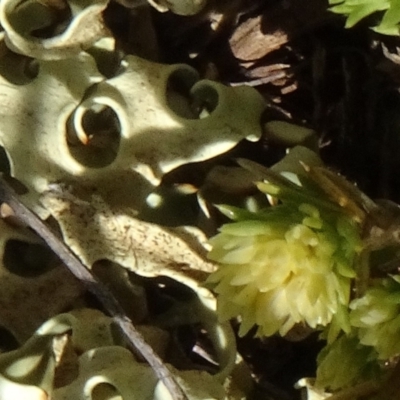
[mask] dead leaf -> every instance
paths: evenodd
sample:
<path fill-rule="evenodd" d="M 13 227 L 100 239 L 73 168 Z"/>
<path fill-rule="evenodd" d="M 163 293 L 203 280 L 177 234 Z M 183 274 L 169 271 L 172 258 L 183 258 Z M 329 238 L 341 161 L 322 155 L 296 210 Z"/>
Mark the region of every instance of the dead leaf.
<path fill-rule="evenodd" d="M 241 24 L 237 28 L 232 35 L 229 42 L 233 53 L 235 57 L 242 61 L 255 61 L 286 44 L 290 40 L 316 28 L 324 22 L 329 16 L 324 3 L 318 0 L 293 0 L 289 2 L 282 1 L 280 2 L 273 2 L 271 6 L 266 8 L 262 15 L 247 19 Z"/>
<path fill-rule="evenodd" d="M 199 286 L 196 282 L 201 281 L 217 267 L 206 259 L 206 253 L 205 244 L 207 239 L 201 231 L 193 228 L 191 232 L 182 228 L 172 228 L 164 227 L 137 219 L 134 210 L 127 208 L 112 208 L 97 194 L 92 194 L 89 201 L 83 201 L 77 197 L 66 188 L 45 192 L 40 201 L 59 223 L 66 243 L 85 265 L 92 266 L 96 261 L 105 259 L 116 263 L 140 275 L 152 277 L 162 275 L 174 278 L 180 281 L 185 280 L 193 283 L 189 286 Z"/>

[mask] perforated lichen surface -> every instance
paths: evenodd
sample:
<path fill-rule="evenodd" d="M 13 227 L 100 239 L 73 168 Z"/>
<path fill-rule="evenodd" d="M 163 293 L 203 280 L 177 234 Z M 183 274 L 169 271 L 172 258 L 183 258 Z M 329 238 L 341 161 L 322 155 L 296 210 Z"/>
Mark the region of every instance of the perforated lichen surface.
<path fill-rule="evenodd" d="M 112 320 L 98 311 L 90 309 L 82 309 L 71 313 L 58 315 L 48 320 L 35 333 L 21 348 L 0 356 L 0 390 L 4 399 L 10 399 L 14 397 L 38 400 L 50 398 L 59 400 L 76 399 L 94 399 L 98 398 L 113 399 L 117 396 L 121 399 L 170 399 L 170 395 L 162 383 L 157 380 L 156 376 L 150 367 L 137 361 L 134 356 L 113 333 Z M 240 390 L 234 386 L 224 386 L 222 381 L 203 371 L 173 371 L 190 399 L 202 399 L 206 398 L 234 400 L 244 398 Z M 164 338 L 156 328 L 147 332 L 147 336 L 151 333 L 154 340 L 159 341 Z"/>
<path fill-rule="evenodd" d="M 21 200 L 44 219 L 52 215 L 56 221 L 65 241 L 88 268 L 102 260 L 147 277 L 167 276 L 192 290 L 195 300 L 181 309 L 177 306 L 176 324 L 200 323 L 209 334 L 219 365 L 215 375 L 199 371 L 174 372 L 190 399 L 211 398 L 240 399 L 245 395 L 229 379 L 237 361 L 235 344 L 230 326 L 217 320 L 214 295 L 200 284 L 216 266 L 205 259 L 205 236 L 199 229 L 167 228 L 135 218 L 165 174 L 187 163 L 207 160 L 226 152 L 243 139 L 256 140 L 261 136 L 259 121 L 265 106 L 264 100 L 255 90 L 248 88 L 231 88 L 210 80 L 200 80 L 197 72 L 187 65 L 164 65 L 119 52 L 101 17 L 109 1 L 70 0 L 66 2 L 18 1 L 0 1 L 0 22 L 3 29 L 0 38 L 0 142 L 8 159 L 10 175 L 23 185 Z M 45 244 L 24 228 L 14 227 L 7 221 L 2 222 L 0 275 L 1 295 L 0 324 L 24 346 L 0 357 L 0 391 L 4 400 L 15 398 L 43 399 L 49 396 L 55 399 L 112 398 L 118 393 L 122 399 L 143 398 L 168 398 L 168 394 L 149 367 L 137 362 L 122 343 L 103 337 L 89 346 L 76 340 L 75 331 L 85 332 L 87 340 L 93 333 L 93 326 L 80 329 L 82 316 L 54 315 L 82 304 L 83 288 L 54 257 L 37 277 L 16 274 L 15 257 L 8 255 L 31 244 L 46 249 Z M 203 1 L 151 2 L 160 11 L 170 10 L 182 14 L 193 14 L 205 6 Z M 104 315 L 86 314 L 95 326 L 104 322 Z M 128 281 L 128 274 L 119 274 L 126 282 L 125 290 L 136 290 Z M 73 373 L 59 373 L 69 363 L 74 364 Z M 147 385 L 131 385 L 132 380 L 146 381 Z M 34 334 L 36 328 L 49 319 L 47 323 Z M 160 343 L 167 341 L 164 331 Z"/>
<path fill-rule="evenodd" d="M 26 197 L 32 207 L 38 210 L 37 195 L 49 189 L 49 183 L 61 181 L 73 181 L 95 186 L 100 191 L 126 196 L 131 207 L 138 209 L 153 186 L 158 184 L 163 174 L 185 163 L 204 160 L 213 157 L 230 149 L 242 138 L 254 139 L 260 136 L 259 117 L 264 107 L 264 101 L 258 93 L 248 88 L 229 88 L 212 81 L 198 81 L 197 73 L 188 66 L 180 65 L 172 66 L 153 63 L 134 56 L 126 56 L 114 77 L 107 79 L 98 71 L 95 59 L 88 53 L 82 52 L 73 57 L 57 60 L 31 60 L 20 58 L 8 50 L 1 60 L 6 73 L 0 77 L 0 87 L 2 94 L 2 104 L 0 128 L 0 141 L 9 156 L 12 175 L 22 181 L 30 191 Z M 36 76 L 28 76 L 22 71 L 13 71 L 8 64 L 14 59 L 37 72 Z M 195 106 L 191 108 L 184 96 L 176 91 L 175 87 L 182 87 L 205 118 L 198 118 Z"/>

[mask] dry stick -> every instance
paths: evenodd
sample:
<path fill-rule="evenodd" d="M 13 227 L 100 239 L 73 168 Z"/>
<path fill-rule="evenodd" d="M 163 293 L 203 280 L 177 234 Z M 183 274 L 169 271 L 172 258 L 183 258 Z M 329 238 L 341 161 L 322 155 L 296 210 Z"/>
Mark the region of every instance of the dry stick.
<path fill-rule="evenodd" d="M 133 350 L 137 349 L 147 361 L 153 369 L 158 377 L 165 385 L 174 400 L 188 400 L 181 388 L 167 367 L 140 334 L 113 295 L 106 286 L 96 279 L 92 273 L 86 268 L 72 252 L 42 220 L 22 203 L 12 188 L 5 182 L 3 178 L 0 178 L 0 201 L 7 203 L 13 210 L 16 216 L 38 234 L 59 257 L 65 264 L 74 276 L 78 278 L 87 288 L 91 292 L 98 298 L 104 307 L 119 326 L 127 339 L 129 345 Z"/>

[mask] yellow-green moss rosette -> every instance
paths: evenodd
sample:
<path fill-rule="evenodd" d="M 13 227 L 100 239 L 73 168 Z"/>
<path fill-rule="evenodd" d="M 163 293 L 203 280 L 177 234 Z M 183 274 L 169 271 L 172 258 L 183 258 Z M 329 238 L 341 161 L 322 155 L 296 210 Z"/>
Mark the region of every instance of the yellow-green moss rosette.
<path fill-rule="evenodd" d="M 376 279 L 366 291 L 363 296 L 350 302 L 350 322 L 352 329 L 351 335 L 343 334 L 332 343 L 327 345 L 320 353 L 317 359 L 318 366 L 315 385 L 320 388 L 326 388 L 334 391 L 353 386 L 359 383 L 371 380 L 377 381 L 391 371 L 390 367 L 400 354 L 400 275 L 384 278 Z"/>
<path fill-rule="evenodd" d="M 348 307 L 351 282 L 355 275 L 354 262 L 361 249 L 360 226 L 311 181 L 297 179 L 297 184 L 287 180 L 282 186 L 268 182 L 258 184 L 259 190 L 280 200 L 279 204 L 254 213 L 226 206 L 220 207 L 221 211 L 235 221 L 221 226 L 220 233 L 209 241 L 212 247 L 208 257 L 220 265 L 218 270 L 211 275 L 207 281 L 218 295 L 218 311 L 222 321 L 238 316 L 241 321 L 239 335 L 244 335 L 256 324 L 258 336 L 269 336 L 279 332 L 283 337 L 296 324 L 305 324 L 312 328 L 321 328 L 331 324 L 332 333 L 328 333 L 328 340 L 333 340 L 341 329 L 349 333 Z"/>
<path fill-rule="evenodd" d="M 365 346 L 372 346 L 377 352 L 379 360 L 386 360 L 400 355 L 400 275 L 395 275 L 387 278 L 378 280 L 372 287 L 368 288 L 363 297 L 353 300 L 350 304 L 350 322 L 353 327 L 358 328 L 357 333 L 361 344 Z"/>

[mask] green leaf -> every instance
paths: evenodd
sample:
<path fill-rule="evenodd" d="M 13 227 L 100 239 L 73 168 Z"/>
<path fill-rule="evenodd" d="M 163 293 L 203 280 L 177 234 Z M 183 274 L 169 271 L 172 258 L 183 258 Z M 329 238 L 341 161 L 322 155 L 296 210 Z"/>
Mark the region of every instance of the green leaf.
<path fill-rule="evenodd" d="M 400 17 L 400 2 L 393 2 L 388 10 L 384 15 L 380 24 L 376 27 L 374 29 L 376 32 L 387 35 L 392 35 L 394 36 L 399 35 L 400 31 L 399 29 Z"/>
<path fill-rule="evenodd" d="M 351 28 L 363 19 L 379 11 L 385 11 L 380 23 L 372 29 L 378 33 L 386 35 L 398 36 L 400 33 L 399 27 L 400 21 L 400 4 L 398 0 L 329 0 L 330 8 L 332 12 L 346 16 L 347 20 L 345 26 L 347 28 Z"/>

